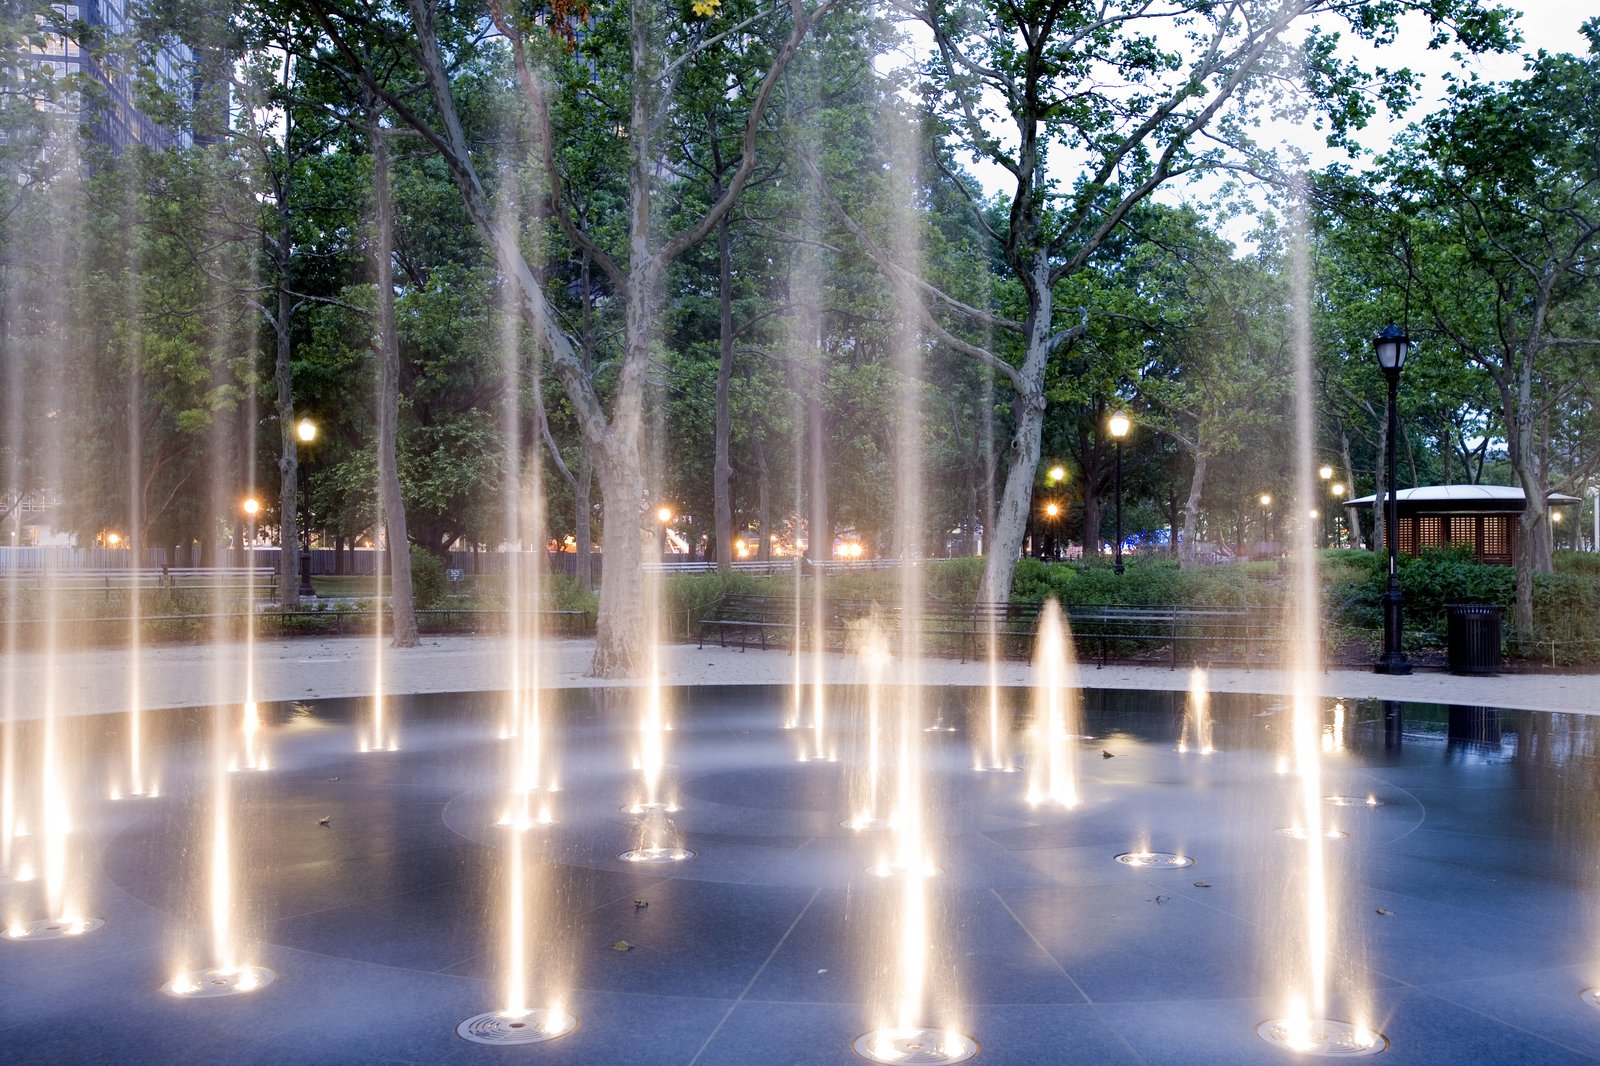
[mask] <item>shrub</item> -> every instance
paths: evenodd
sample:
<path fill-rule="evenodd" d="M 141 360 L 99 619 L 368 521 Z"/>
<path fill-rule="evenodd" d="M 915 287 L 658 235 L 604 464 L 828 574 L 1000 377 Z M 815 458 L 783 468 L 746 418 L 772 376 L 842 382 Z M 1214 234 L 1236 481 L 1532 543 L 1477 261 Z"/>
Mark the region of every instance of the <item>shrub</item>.
<path fill-rule="evenodd" d="M 414 602 L 417 609 L 432 609 L 438 607 L 446 597 L 448 584 L 443 563 L 439 558 L 419 546 L 413 545 L 410 551 Z"/>

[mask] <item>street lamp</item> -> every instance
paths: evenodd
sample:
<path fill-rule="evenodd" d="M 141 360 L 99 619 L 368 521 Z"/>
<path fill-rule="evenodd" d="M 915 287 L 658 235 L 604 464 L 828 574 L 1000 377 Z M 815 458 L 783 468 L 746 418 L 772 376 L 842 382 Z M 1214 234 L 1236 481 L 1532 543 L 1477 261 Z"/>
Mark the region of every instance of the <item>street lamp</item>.
<path fill-rule="evenodd" d="M 1273 502 L 1273 498 L 1270 493 L 1263 492 L 1259 494 L 1257 502 L 1262 510 L 1261 545 L 1263 557 L 1266 552 L 1266 547 L 1270 539 L 1270 509 Z"/>
<path fill-rule="evenodd" d="M 1334 468 L 1328 464 L 1323 464 L 1318 471 L 1318 475 L 1324 484 L 1329 483 L 1334 475 Z M 1330 538 L 1328 524 L 1325 520 L 1324 524 L 1324 546 L 1327 546 Z"/>
<path fill-rule="evenodd" d="M 1330 507 L 1332 519 L 1334 545 L 1338 546 L 1343 540 L 1342 527 L 1341 523 L 1342 519 L 1338 505 Z M 1343 500 L 1346 494 L 1346 486 L 1341 482 L 1334 482 L 1330 487 L 1330 492 L 1335 500 Z"/>
<path fill-rule="evenodd" d="M 256 537 L 256 529 L 255 524 L 262 505 L 257 499 L 250 497 L 242 501 L 241 509 L 248 519 L 247 543 L 249 551 L 247 558 L 247 567 L 253 575 L 254 567 L 254 553 Z"/>
<path fill-rule="evenodd" d="M 300 556 L 300 582 L 298 596 L 315 598 L 315 591 L 311 582 L 311 542 L 309 526 L 309 512 L 304 483 L 309 477 L 308 471 L 301 475 L 302 468 L 309 467 L 309 461 L 296 469 L 301 479 L 299 498 L 301 517 L 301 528 L 302 546 Z M 318 437 L 318 427 L 310 418 L 301 418 L 295 426 L 298 441 L 305 446 L 310 446 Z"/>
<path fill-rule="evenodd" d="M 1392 324 L 1383 329 L 1373 341 L 1377 360 L 1387 379 L 1388 395 L 1386 476 L 1388 493 L 1385 520 L 1388 561 L 1388 583 L 1383 598 L 1384 633 L 1384 651 L 1374 668 L 1379 674 L 1406 675 L 1412 671 L 1402 649 L 1402 595 L 1398 575 L 1396 528 L 1397 520 L 1397 499 L 1395 483 L 1397 451 L 1397 393 L 1400 374 L 1409 352 L 1410 342 L 1404 331 Z"/>
<path fill-rule="evenodd" d="M 675 517 L 670 507 L 663 505 L 656 510 L 656 517 L 660 525 L 660 559 L 664 564 L 667 551 L 667 524 Z"/>
<path fill-rule="evenodd" d="M 1131 422 L 1127 414 L 1121 411 L 1112 413 L 1108 421 L 1108 429 L 1116 444 L 1115 497 L 1115 527 L 1116 539 L 1114 549 L 1114 573 L 1120 575 L 1124 573 L 1125 568 L 1122 558 L 1123 525 L 1122 506 L 1123 484 L 1122 461 L 1122 445 L 1131 428 Z"/>
<path fill-rule="evenodd" d="M 1047 472 L 1047 479 L 1051 484 L 1055 485 L 1065 481 L 1067 477 L 1067 470 L 1062 464 L 1055 464 L 1050 467 Z"/>
<path fill-rule="evenodd" d="M 1059 532 L 1059 520 L 1062 513 L 1062 506 L 1057 501 L 1049 501 L 1043 509 L 1050 526 L 1050 540 L 1048 552 L 1049 558 L 1060 559 Z"/>

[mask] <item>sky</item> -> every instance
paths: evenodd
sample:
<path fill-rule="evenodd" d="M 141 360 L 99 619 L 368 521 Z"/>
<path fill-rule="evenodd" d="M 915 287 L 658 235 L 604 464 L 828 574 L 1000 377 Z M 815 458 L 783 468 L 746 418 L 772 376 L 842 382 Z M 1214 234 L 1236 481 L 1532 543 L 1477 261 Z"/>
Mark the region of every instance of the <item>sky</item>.
<path fill-rule="evenodd" d="M 1426 22 L 1420 15 L 1408 16 L 1397 42 L 1378 50 L 1363 41 L 1354 42 L 1348 53 L 1366 63 L 1394 68 L 1407 66 L 1423 75 L 1424 81 L 1412 108 L 1405 116 L 1392 117 L 1382 110 L 1357 139 L 1369 150 L 1382 150 L 1401 128 L 1438 106 L 1444 91 L 1443 73 L 1458 67 L 1476 72 L 1483 81 L 1502 81 L 1520 76 L 1524 63 L 1521 54 L 1472 57 L 1459 65 L 1450 47 L 1432 51 L 1425 47 L 1428 34 Z M 1586 51 L 1587 43 L 1577 31 L 1582 23 L 1596 12 L 1586 3 L 1569 0 L 1527 0 L 1510 6 L 1523 13 L 1518 23 L 1524 38 L 1524 48 L 1529 54 L 1541 48 L 1550 51 Z M 1309 153 L 1314 166 L 1323 166 L 1349 157 L 1343 150 L 1327 149 L 1322 134 L 1284 123 L 1262 129 L 1263 140 L 1296 145 Z M 1161 198 L 1169 201 L 1205 199 L 1222 184 L 1215 177 L 1203 177 L 1190 184 L 1176 183 L 1164 189 Z M 967 165 L 988 191 L 995 192 L 1008 188 L 1010 176 L 993 163 L 972 159 Z M 1241 242 L 1251 223 L 1243 218 L 1228 227 L 1228 237 Z"/>

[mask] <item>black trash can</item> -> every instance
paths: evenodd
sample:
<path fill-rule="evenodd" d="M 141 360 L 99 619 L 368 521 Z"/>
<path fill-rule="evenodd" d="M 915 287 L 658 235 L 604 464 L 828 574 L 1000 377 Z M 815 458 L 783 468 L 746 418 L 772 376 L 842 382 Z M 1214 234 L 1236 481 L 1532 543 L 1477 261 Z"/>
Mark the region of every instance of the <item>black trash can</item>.
<path fill-rule="evenodd" d="M 1499 674 L 1502 633 L 1502 609 L 1499 605 L 1479 604 L 1447 604 L 1447 655 L 1449 671 L 1454 674 L 1492 676 Z"/>

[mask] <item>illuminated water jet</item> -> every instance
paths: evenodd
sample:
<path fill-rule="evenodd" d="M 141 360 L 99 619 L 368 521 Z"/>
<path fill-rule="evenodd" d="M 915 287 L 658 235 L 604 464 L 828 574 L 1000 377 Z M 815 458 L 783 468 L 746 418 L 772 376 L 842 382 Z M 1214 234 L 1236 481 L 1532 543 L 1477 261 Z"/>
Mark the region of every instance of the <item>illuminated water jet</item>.
<path fill-rule="evenodd" d="M 1036 642 L 1032 691 L 1034 711 L 1029 733 L 1030 740 L 1026 800 L 1030 806 L 1054 805 L 1069 809 L 1080 803 L 1075 742 L 1080 735 L 1081 708 L 1076 675 L 1076 664 L 1065 617 L 1058 603 L 1052 597 L 1041 612 Z"/>
<path fill-rule="evenodd" d="M 1183 722 L 1178 748 L 1179 752 L 1186 753 L 1192 749 L 1203 755 L 1214 754 L 1213 732 L 1207 674 L 1203 668 L 1196 666 L 1191 669 L 1186 712 Z"/>

